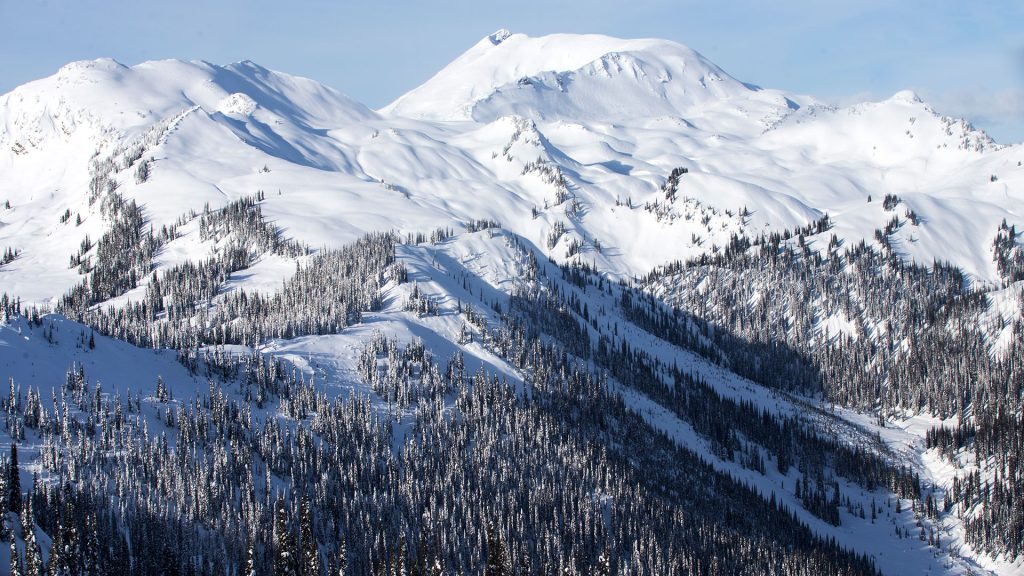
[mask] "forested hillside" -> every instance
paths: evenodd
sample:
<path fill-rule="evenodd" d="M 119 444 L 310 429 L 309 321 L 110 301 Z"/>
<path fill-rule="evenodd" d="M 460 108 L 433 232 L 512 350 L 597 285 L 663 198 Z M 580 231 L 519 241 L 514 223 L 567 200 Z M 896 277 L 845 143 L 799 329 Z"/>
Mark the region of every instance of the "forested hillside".
<path fill-rule="evenodd" d="M 1023 394 L 1024 252 L 1020 230 L 1024 154 L 902 92 L 884 101 L 837 108 L 807 97 L 739 82 L 699 54 L 674 42 L 566 35 L 535 38 L 503 32 L 487 37 L 423 85 L 376 112 L 323 85 L 244 62 L 229 66 L 164 60 L 127 67 L 111 60 L 76 63 L 0 97 L 0 435 L 0 555 L 17 575 L 124 574 L 240 575 L 443 574 L 1014 574 L 1024 567 Z"/>

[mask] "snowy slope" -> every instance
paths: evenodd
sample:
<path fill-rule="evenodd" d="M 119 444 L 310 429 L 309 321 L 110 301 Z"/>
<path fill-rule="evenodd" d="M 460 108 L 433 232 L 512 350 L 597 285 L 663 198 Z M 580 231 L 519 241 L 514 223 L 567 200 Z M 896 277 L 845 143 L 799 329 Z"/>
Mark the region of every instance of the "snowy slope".
<path fill-rule="evenodd" d="M 50 301 L 79 279 L 66 262 L 87 234 L 94 240 L 105 229 L 96 207 L 86 202 L 93 160 L 117 160 L 142 142 L 144 158 L 152 159 L 152 176 L 137 184 L 134 163 L 115 174 L 123 193 L 141 203 L 154 226 L 172 223 L 183 214 L 264 190 L 269 197 L 265 210 L 293 237 L 312 246 L 339 245 L 373 229 L 426 230 L 481 218 L 495 219 L 544 248 L 554 227 L 563 226 L 567 233 L 549 248 L 552 257 L 564 259 L 573 240 L 584 243 L 583 257 L 613 274 L 637 276 L 664 262 L 711 252 L 727 243 L 731 234 L 790 230 L 829 214 L 841 239 L 868 240 L 893 217 L 877 205 L 884 194 L 894 194 L 921 218 L 916 226 L 900 226 L 892 241 L 902 256 L 925 262 L 949 259 L 982 282 L 998 282 L 989 249 L 998 223 L 1019 221 L 1024 154 L 1018 146 L 1001 147 L 962 121 L 944 118 L 911 94 L 842 109 L 823 106 L 812 99 L 742 84 L 689 48 L 667 41 L 564 35 L 535 38 L 501 32 L 484 39 L 425 84 L 398 99 L 379 114 L 314 81 L 270 71 L 248 61 L 221 67 L 203 62 L 158 61 L 127 67 L 110 60 L 70 63 L 52 77 L 30 83 L 0 97 L 0 203 L 0 247 L 20 249 L 22 258 L 0 269 L 4 285 L 31 301 Z M 675 167 L 689 168 L 673 201 L 660 189 Z M 550 175 L 561 175 L 566 186 L 560 192 Z M 65 210 L 71 211 L 71 223 L 58 222 Z"/>
<path fill-rule="evenodd" d="M 434 120 L 473 120 L 485 122 L 511 114 L 551 119 L 556 118 L 605 122 L 660 115 L 696 117 L 743 107 L 763 107 L 766 114 L 772 105 L 795 108 L 800 106 L 778 93 L 761 94 L 759 89 L 741 83 L 696 52 L 679 44 L 662 40 L 624 40 L 598 35 L 575 35 L 559 34 L 535 38 L 502 30 L 482 40 L 424 84 L 401 97 L 382 110 L 388 114 Z"/>

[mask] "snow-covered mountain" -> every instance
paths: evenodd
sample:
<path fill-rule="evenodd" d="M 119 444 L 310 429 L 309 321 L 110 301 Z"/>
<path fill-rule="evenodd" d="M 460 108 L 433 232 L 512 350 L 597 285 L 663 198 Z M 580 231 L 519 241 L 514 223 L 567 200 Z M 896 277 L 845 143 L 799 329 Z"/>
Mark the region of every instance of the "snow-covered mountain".
<path fill-rule="evenodd" d="M 610 394 L 602 431 L 581 442 L 607 442 L 617 471 L 645 468 L 667 451 L 664 441 L 701 462 L 685 464 L 681 454 L 666 473 L 687 488 L 669 495 L 663 485 L 640 497 L 624 488 L 597 487 L 588 495 L 598 506 L 592 514 L 611 515 L 601 502 L 653 497 L 659 506 L 689 492 L 700 473 L 743 485 L 708 497 L 725 518 L 738 519 L 731 507 L 751 496 L 778 516 L 825 539 L 774 541 L 756 559 L 785 572 L 786 560 L 828 571 L 844 561 L 852 574 L 864 567 L 824 544 L 831 537 L 889 574 L 988 569 L 1008 573 L 1021 568 L 1009 535 L 1004 542 L 981 537 L 1003 503 L 977 503 L 959 489 L 964 475 L 998 482 L 1015 474 L 960 445 L 938 449 L 928 427 L 982 424 L 984 409 L 973 403 L 1017 376 L 1012 359 L 1021 354 L 1024 252 L 1015 229 L 1024 225 L 1024 147 L 999 144 L 961 119 L 943 117 L 909 90 L 882 101 L 837 108 L 808 96 L 745 84 L 686 46 L 665 40 L 621 40 L 600 35 L 546 35 L 540 39 L 504 31 L 486 37 L 426 82 L 377 112 L 316 81 L 269 70 L 249 61 L 224 66 L 171 60 L 128 66 L 109 59 L 68 64 L 55 74 L 0 96 L 0 294 L 59 313 L 40 320 L 21 318 L 6 301 L 0 326 L 0 377 L 48 390 L 74 364 L 101 378 L 110 403 L 160 375 L 177 381 L 181 417 L 222 400 L 260 406 L 252 410 L 267 421 L 279 416 L 288 430 L 305 426 L 308 406 L 368 397 L 398 455 L 405 440 L 446 420 L 438 415 L 470 410 L 451 371 L 427 384 L 434 365 L 418 351 L 421 343 L 435 358 L 461 358 L 468 373 L 495 374 L 523 398 L 551 393 L 551 375 L 581 368 L 579 381 L 596 382 L 579 400 Z M 63 473 L 43 457 L 51 430 L 6 399 L 9 435 L 33 454 L 30 464 L 51 480 Z M 173 429 L 174 417 L 162 390 L 136 401 L 137 425 Z M 290 363 L 299 380 L 251 384 L 265 376 L 262 367 L 241 369 L 226 357 L 275 357 Z M 278 459 L 265 472 L 267 487 L 258 489 L 268 515 L 276 487 L 298 490 Z M 588 430 L 585 415 L 528 413 Z M 71 410 L 91 423 L 107 416 L 100 401 Z M 502 517 L 506 533 L 534 537 L 518 521 Z M 767 522 L 732 535 L 760 542 Z M 177 348 L 179 361 L 131 347 Z M 646 442 L 658 447 L 642 460 L 629 453 Z M 353 543 L 359 551 L 388 549 L 377 541 Z M 197 373 L 223 379 L 225 397 Z M 701 417 L 703 408 L 722 414 L 724 425 Z M 726 521 L 706 510 L 697 515 L 712 525 Z M 89 385 L 68 383 L 67 394 L 85 394 Z M 537 558 L 538 550 L 513 549 L 516 558 Z M 779 565 L 773 551 L 798 547 Z M 645 548 L 637 565 L 662 556 Z M 239 369 L 261 374 L 236 382 Z M 105 362 L 133 364 L 124 373 Z"/>
<path fill-rule="evenodd" d="M 338 245 L 366 231 L 390 228 L 420 230 L 482 218 L 495 219 L 542 246 L 559 220 L 567 231 L 564 242 L 549 248 L 553 257 L 564 260 L 567 242 L 599 243 L 605 250 L 585 254 L 603 270 L 622 275 L 642 274 L 657 265 L 721 248 L 732 234 L 792 230 L 829 214 L 840 240 L 871 242 L 892 216 L 914 211 L 917 223 L 895 229 L 890 241 L 902 257 L 919 261 L 950 260 L 981 282 L 998 283 L 990 248 L 1001 220 L 1015 221 L 1022 190 L 1020 146 L 1001 147 L 963 121 L 943 117 L 910 93 L 846 108 L 829 107 L 809 98 L 742 84 L 689 48 L 668 41 L 563 35 L 534 38 L 503 32 L 487 37 L 427 82 L 376 113 L 325 86 L 244 62 L 223 67 L 199 62 L 159 61 L 127 67 L 110 60 L 69 64 L 52 77 L 23 86 L 0 98 L 0 199 L 12 204 L 0 214 L 0 245 L 18 249 L 40 283 L 7 270 L 24 298 L 50 300 L 76 279 L 63 264 L 87 231 L 96 237 L 102 229 L 86 205 L 90 162 L 119 152 L 118 147 L 142 146 L 152 162 L 152 176 L 140 185 L 127 170 L 117 177 L 123 193 L 146 206 L 148 219 L 158 227 L 208 203 L 214 207 L 261 189 L 269 194 L 264 210 L 292 236 L 313 246 Z M 689 169 L 671 200 L 661 188 L 676 167 Z M 83 217 L 85 228 L 70 231 L 55 218 L 67 209 Z M 886 193 L 904 201 L 894 214 L 880 207 Z"/>
<path fill-rule="evenodd" d="M 485 38 L 424 84 L 401 97 L 383 110 L 389 114 L 430 120 L 490 122 L 503 116 L 516 115 L 542 119 L 610 123 L 661 115 L 699 117 L 716 112 L 725 114 L 743 106 L 763 109 L 754 111 L 768 113 L 773 106 L 799 106 L 775 91 L 765 96 L 760 90 L 741 83 L 694 51 L 677 43 L 660 40 L 622 40 L 605 36 L 560 34 L 535 38 L 502 30 Z"/>

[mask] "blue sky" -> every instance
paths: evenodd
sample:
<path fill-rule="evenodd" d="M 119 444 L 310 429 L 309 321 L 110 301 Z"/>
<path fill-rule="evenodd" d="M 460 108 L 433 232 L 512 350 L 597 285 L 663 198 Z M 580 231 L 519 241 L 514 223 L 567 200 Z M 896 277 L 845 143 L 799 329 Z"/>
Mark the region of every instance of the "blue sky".
<path fill-rule="evenodd" d="M 201 59 L 222 64 L 247 58 L 272 68 L 317 79 L 373 107 L 379 107 L 419 84 L 484 36 L 501 27 L 535 36 L 555 32 L 592 32 L 624 37 L 659 37 L 679 41 L 697 50 L 742 81 L 816 96 L 837 103 L 884 98 L 903 88 L 914 89 L 943 114 L 966 117 L 1004 143 L 1024 141 L 1024 2 L 1003 0 L 975 2 L 943 0 L 715 1 L 615 0 L 524 0 L 500 2 L 455 0 L 354 2 L 347 0 L 274 1 L 212 0 L 0 0 L 0 93 L 32 79 L 49 75 L 68 61 L 108 56 L 127 64 L 159 58 Z"/>

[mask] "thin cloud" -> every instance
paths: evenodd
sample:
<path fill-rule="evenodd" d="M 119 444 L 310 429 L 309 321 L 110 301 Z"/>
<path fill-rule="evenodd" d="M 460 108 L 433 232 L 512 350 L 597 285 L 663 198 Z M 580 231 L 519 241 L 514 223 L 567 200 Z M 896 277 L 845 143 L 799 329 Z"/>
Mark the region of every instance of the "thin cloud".
<path fill-rule="evenodd" d="M 948 115 L 983 118 L 1024 118 L 1024 88 L 1016 87 L 999 91 L 983 92 L 956 92 L 937 95 L 934 100 L 934 105 L 938 111 Z"/>
<path fill-rule="evenodd" d="M 987 132 L 997 141 L 1003 143 L 1018 143 L 1024 140 L 1024 87 L 1015 87 L 1007 89 L 992 91 L 961 91 L 932 94 L 927 98 L 936 111 L 944 115 L 963 118 Z"/>

